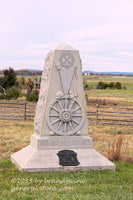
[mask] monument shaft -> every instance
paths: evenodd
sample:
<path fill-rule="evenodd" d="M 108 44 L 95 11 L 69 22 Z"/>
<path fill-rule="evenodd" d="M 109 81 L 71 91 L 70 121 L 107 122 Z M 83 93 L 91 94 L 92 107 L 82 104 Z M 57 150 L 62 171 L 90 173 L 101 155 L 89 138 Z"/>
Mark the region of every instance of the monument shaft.
<path fill-rule="evenodd" d="M 88 124 L 86 114 L 86 105 L 83 88 L 82 74 L 81 67 L 81 63 L 78 50 L 72 49 L 74 50 L 64 50 L 60 47 L 55 50 L 56 51 L 51 51 L 47 56 L 45 63 L 43 72 L 42 77 L 41 87 L 39 99 L 36 110 L 35 124 L 35 128 L 36 134 L 41 135 L 47 135 L 52 134 L 65 136 L 68 135 L 74 135 L 81 131 L 83 135 L 88 135 Z"/>

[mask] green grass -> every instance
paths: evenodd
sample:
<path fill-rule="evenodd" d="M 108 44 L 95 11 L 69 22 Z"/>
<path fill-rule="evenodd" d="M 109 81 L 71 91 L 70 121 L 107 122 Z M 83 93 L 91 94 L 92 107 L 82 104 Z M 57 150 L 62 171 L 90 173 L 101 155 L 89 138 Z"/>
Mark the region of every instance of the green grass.
<path fill-rule="evenodd" d="M 126 87 L 127 90 L 133 90 L 133 81 L 122 81 L 124 82 L 120 81 L 118 81 L 122 84 L 122 88 L 125 87 Z M 86 82 L 89 87 L 95 89 L 96 89 L 96 87 L 99 81 L 88 81 Z M 115 82 L 113 80 L 111 81 L 105 81 L 107 83 Z M 101 80 L 103 83 L 104 81 L 105 80 Z M 117 82 L 116 80 L 115 83 Z"/>
<path fill-rule="evenodd" d="M 110 102 L 117 101 L 117 105 L 119 100 L 119 104 L 127 106 L 132 106 L 133 100 L 133 77 L 108 77 L 110 76 L 99 77 L 91 76 L 85 79 L 85 84 L 87 84 L 88 85 L 90 89 L 85 91 L 89 99 L 90 98 L 94 98 L 105 99 L 103 98 L 108 99 L 108 103 Z M 99 81 L 104 81 L 102 82 L 109 83 L 113 82 L 115 83 L 119 81 L 122 85 L 122 88 L 126 88 L 120 90 L 113 88 L 100 89 L 96 89 L 96 87 Z M 113 103 L 116 104 L 116 102 Z M 115 97 L 115 101 L 114 99 Z"/>
<path fill-rule="evenodd" d="M 87 81 L 86 84 L 91 88 L 96 89 L 96 87 L 99 81 L 96 82 L 92 81 Z"/>
<path fill-rule="evenodd" d="M 133 77 L 128 77 L 114 76 L 109 76 L 105 75 L 103 76 L 83 76 L 84 79 L 90 81 L 88 80 L 93 81 L 106 81 L 104 82 L 108 81 L 106 82 L 113 82 L 111 81 L 117 82 L 118 81 L 122 82 L 125 81 L 123 82 L 128 81 L 133 81 Z"/>
<path fill-rule="evenodd" d="M 122 82 L 122 87 L 127 86 L 125 87 L 129 90 L 133 90 L 133 81 L 124 81 L 126 82 Z"/>
<path fill-rule="evenodd" d="M 85 172 L 65 173 L 54 172 L 48 173 L 22 173 L 18 171 L 14 165 L 8 160 L 4 161 L 0 161 L 0 180 L 1 178 L 0 185 L 0 200 L 8 200 L 6 199 L 15 200 L 74 200 L 118 200 L 133 200 L 133 181 L 132 177 L 133 171 L 133 166 L 129 163 L 116 163 L 116 172 L 102 171 L 89 171 Z"/>
<path fill-rule="evenodd" d="M 84 78 L 85 82 L 90 88 L 95 89 L 96 89 L 97 84 L 99 84 L 97 83 L 101 81 L 104 82 L 108 83 L 112 82 L 117 83 L 115 82 L 120 82 L 122 84 L 122 88 L 125 87 L 126 87 L 127 90 L 133 90 L 133 77 L 129 77 L 113 76 L 89 76 L 89 77 L 87 76 L 82 77 Z M 110 91 L 107 87 L 107 89 L 105 91 L 109 90 Z M 115 89 L 114 90 L 115 92 Z"/>
<path fill-rule="evenodd" d="M 116 90 L 112 89 L 104 89 L 106 90 L 102 89 L 104 90 L 98 89 L 92 89 L 87 91 L 88 96 L 101 97 L 109 97 L 124 98 L 128 98 L 132 99 L 133 97 L 133 90 L 120 90 L 114 89 Z"/>

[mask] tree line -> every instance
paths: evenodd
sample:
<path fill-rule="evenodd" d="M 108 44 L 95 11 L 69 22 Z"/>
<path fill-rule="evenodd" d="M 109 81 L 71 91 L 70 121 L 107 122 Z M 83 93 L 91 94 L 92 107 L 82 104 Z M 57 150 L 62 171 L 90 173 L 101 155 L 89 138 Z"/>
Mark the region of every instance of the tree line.
<path fill-rule="evenodd" d="M 113 82 L 107 83 L 101 81 L 97 84 L 96 88 L 98 89 L 102 89 L 111 88 L 122 89 L 122 86 L 120 82 L 115 82 L 117 83 Z"/>

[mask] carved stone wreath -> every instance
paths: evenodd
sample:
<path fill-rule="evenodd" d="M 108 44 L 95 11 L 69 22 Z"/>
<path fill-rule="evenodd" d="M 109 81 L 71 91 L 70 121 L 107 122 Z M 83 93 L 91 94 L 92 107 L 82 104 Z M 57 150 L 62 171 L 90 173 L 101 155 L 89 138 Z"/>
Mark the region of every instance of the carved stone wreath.
<path fill-rule="evenodd" d="M 82 108 L 78 102 L 73 100 L 69 98 L 64 98 L 62 99 L 56 100 L 50 107 L 48 110 L 48 124 L 51 130 L 56 134 L 65 136 L 72 135 L 78 132 L 82 126 L 85 116 L 84 118 L 84 113 L 82 109 Z"/>

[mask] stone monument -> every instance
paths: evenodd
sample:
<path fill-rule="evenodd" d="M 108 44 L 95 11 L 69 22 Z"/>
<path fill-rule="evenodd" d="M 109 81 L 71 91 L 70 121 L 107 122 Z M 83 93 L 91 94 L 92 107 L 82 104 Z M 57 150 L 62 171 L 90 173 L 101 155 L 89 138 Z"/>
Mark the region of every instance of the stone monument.
<path fill-rule="evenodd" d="M 92 139 L 88 135 L 88 119 L 86 113 L 86 101 L 83 87 L 82 72 L 82 65 L 78 50 L 63 42 L 59 47 L 49 52 L 46 58 L 42 76 L 39 98 L 36 108 L 35 120 L 34 121 L 35 133 L 31 137 L 30 145 L 15 153 L 11 157 L 11 161 L 16 164 L 19 170 L 23 172 L 27 171 L 30 172 L 39 172 L 62 171 L 66 172 L 91 170 L 115 170 L 115 165 L 96 151 L 93 148 Z"/>

